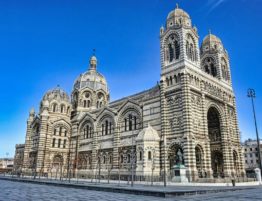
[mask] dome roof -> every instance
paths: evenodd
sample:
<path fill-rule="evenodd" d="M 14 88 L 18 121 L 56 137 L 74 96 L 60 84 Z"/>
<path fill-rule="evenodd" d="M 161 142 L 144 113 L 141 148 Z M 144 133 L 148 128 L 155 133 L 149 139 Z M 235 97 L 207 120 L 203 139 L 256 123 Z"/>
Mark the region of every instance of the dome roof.
<path fill-rule="evenodd" d="M 183 10 L 177 7 L 176 9 L 172 11 L 168 14 L 167 19 L 174 17 L 176 18 L 181 17 L 183 17 L 190 18 L 189 14 Z"/>
<path fill-rule="evenodd" d="M 97 90 L 101 89 L 105 91 L 106 92 L 108 92 L 107 83 L 105 77 L 101 74 L 96 71 L 97 63 L 97 58 L 94 56 L 93 55 L 90 59 L 90 61 L 89 70 L 86 72 L 80 75 L 76 80 L 74 84 L 74 89 L 81 89 L 87 87 L 91 88 L 93 90 Z"/>
<path fill-rule="evenodd" d="M 68 97 L 67 93 L 58 86 L 53 89 L 48 91 L 47 92 L 44 96 L 42 100 L 43 101 L 51 101 L 55 99 L 55 100 L 62 101 L 70 102 L 69 95 Z"/>
<path fill-rule="evenodd" d="M 216 36 L 210 33 L 204 38 L 202 45 L 203 43 L 203 45 L 206 44 L 212 44 L 216 43 L 217 44 L 222 44 L 221 39 Z"/>
<path fill-rule="evenodd" d="M 148 124 L 148 127 L 144 128 L 143 130 L 139 132 L 138 136 L 136 137 L 136 141 L 160 141 L 160 138 L 157 131 L 152 127 L 150 126 L 152 125 Z"/>

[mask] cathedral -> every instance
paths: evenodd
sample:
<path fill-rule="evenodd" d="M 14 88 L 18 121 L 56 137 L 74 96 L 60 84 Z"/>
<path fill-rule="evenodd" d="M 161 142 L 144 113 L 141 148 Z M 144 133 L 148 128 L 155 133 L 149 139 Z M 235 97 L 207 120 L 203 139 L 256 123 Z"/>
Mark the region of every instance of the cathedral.
<path fill-rule="evenodd" d="M 110 101 L 110 95 L 106 79 L 100 72 L 96 56 L 90 58 L 88 70 L 76 77 L 70 97 L 65 91 L 58 87 L 48 91 L 41 100 L 38 114 L 32 109 L 29 113 L 21 170 L 25 174 L 36 173 L 40 175 L 70 175 L 81 178 L 91 178 L 110 174 L 112 179 L 117 178 L 120 173 L 122 178 L 126 178 L 132 173 L 141 178 L 149 176 L 172 178 L 173 168 L 177 163 L 182 163 L 186 168 L 186 175 L 190 181 L 197 181 L 220 178 L 243 177 L 245 174 L 241 149 L 235 98 L 232 86 L 230 69 L 229 56 L 220 39 L 216 36 L 210 33 L 204 38 L 200 46 L 197 28 L 193 26 L 189 14 L 178 7 L 167 15 L 165 26 L 160 28 L 160 54 L 161 62 L 159 83 L 148 90 L 114 101 Z"/>

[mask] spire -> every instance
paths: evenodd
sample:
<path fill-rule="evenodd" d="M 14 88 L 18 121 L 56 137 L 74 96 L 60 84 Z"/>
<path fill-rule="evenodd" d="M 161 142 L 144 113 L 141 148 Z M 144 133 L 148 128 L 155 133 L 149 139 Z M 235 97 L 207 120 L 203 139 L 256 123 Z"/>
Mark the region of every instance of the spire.
<path fill-rule="evenodd" d="M 93 49 L 93 55 L 90 59 L 89 63 L 90 65 L 89 66 L 89 70 L 94 71 L 96 71 L 97 63 L 97 59 L 95 55 L 95 49 Z"/>
<path fill-rule="evenodd" d="M 179 7 L 178 3 L 176 3 L 176 9 L 180 8 Z"/>

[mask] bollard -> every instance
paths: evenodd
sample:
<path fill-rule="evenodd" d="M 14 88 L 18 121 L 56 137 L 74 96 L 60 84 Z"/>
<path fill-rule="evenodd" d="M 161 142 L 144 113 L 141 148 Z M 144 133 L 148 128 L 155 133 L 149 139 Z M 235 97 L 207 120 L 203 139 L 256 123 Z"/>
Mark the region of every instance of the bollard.
<path fill-rule="evenodd" d="M 260 185 L 261 185 L 261 172 L 259 168 L 256 168 L 255 170 L 256 178 Z"/>

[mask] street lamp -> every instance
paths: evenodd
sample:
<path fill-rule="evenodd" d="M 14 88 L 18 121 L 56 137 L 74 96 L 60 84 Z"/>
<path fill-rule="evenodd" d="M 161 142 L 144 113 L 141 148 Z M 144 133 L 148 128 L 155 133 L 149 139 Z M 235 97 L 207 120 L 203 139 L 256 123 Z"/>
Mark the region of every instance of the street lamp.
<path fill-rule="evenodd" d="M 255 90 L 253 89 L 248 89 L 247 94 L 248 97 L 251 98 L 252 104 L 252 106 L 254 118 L 256 133 L 257 140 L 258 152 L 258 159 L 260 171 L 262 172 L 261 158 L 260 155 L 260 142 L 258 132 L 256 118 L 254 103 L 254 100 L 253 100 L 255 97 Z"/>

